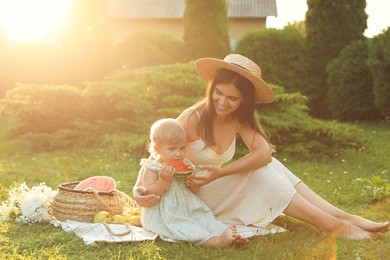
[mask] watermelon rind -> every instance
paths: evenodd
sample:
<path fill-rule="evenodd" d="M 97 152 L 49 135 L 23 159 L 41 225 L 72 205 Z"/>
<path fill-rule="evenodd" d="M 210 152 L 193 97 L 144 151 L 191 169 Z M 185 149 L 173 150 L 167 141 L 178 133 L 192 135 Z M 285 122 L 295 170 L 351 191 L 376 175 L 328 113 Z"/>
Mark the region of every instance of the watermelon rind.
<path fill-rule="evenodd" d="M 188 175 L 192 174 L 192 171 L 189 171 L 185 172 L 176 172 L 174 177 L 181 178 L 187 177 Z"/>

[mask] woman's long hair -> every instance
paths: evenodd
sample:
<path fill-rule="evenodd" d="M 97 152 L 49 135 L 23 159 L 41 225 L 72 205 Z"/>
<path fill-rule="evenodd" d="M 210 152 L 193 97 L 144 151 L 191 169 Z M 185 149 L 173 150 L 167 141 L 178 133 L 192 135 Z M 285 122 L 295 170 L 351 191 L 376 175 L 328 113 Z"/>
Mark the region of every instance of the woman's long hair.
<path fill-rule="evenodd" d="M 195 105 L 193 111 L 197 110 L 202 111 L 202 116 L 198 125 L 197 134 L 205 141 L 207 145 L 214 145 L 214 136 L 213 127 L 213 122 L 215 115 L 215 109 L 212 97 L 216 85 L 221 84 L 233 84 L 243 96 L 243 101 L 239 108 L 234 112 L 236 120 L 240 124 L 248 123 L 252 128 L 263 136 L 268 142 L 268 139 L 256 115 L 255 96 L 255 88 L 249 80 L 239 74 L 229 70 L 223 69 L 219 69 L 214 78 L 210 83 L 207 90 L 206 97 L 201 101 Z"/>

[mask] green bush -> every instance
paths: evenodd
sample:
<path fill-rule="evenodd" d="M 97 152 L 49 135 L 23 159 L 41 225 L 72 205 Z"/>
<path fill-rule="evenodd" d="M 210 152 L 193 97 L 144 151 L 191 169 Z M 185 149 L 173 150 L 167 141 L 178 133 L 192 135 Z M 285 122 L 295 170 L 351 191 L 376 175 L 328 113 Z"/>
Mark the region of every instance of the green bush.
<path fill-rule="evenodd" d="M 308 10 L 305 17 L 306 36 L 307 58 L 306 76 L 304 80 L 307 82 L 303 94 L 308 96 L 308 102 L 312 115 L 322 118 L 330 118 L 330 112 L 327 108 L 326 103 L 328 90 L 327 79 L 327 66 L 332 60 L 338 56 L 341 50 L 355 40 L 364 39 L 363 33 L 367 27 L 367 15 L 365 11 L 366 4 L 366 0 L 329 0 L 325 1 L 311 0 L 307 0 Z"/>
<path fill-rule="evenodd" d="M 354 42 L 347 46 L 341 51 L 339 56 L 328 65 L 328 94 L 327 105 L 332 114 L 333 118 L 341 120 L 374 120 L 378 119 L 380 115 L 379 111 L 375 107 L 373 93 L 373 80 L 368 68 L 367 62 L 368 56 L 368 48 L 366 40 L 360 40 Z"/>
<path fill-rule="evenodd" d="M 174 64 L 162 66 L 142 68 L 137 70 L 119 70 L 108 77 L 106 81 L 90 83 L 86 89 L 85 96 L 88 106 L 88 111 L 111 111 L 110 118 L 123 118 L 137 122 L 138 126 L 137 128 L 142 130 L 149 129 L 150 124 L 159 117 L 175 117 L 180 113 L 182 109 L 191 105 L 201 98 L 205 90 L 205 86 L 195 72 L 193 63 L 185 64 Z M 105 112 L 100 113 L 96 113 L 91 117 L 103 116 Z M 103 120 L 108 118 L 99 118 Z"/>
<path fill-rule="evenodd" d="M 211 1 L 207 0 L 196 0 L 198 1 L 185 0 L 184 25 L 184 30 L 183 35 L 185 50 L 188 60 L 191 60 L 206 57 L 224 58 L 229 52 L 229 36 L 227 10 L 227 5 L 225 0 L 215 0 Z"/>
<path fill-rule="evenodd" d="M 302 85 L 303 80 L 301 76 L 302 72 L 302 62 L 304 50 L 304 38 L 301 33 L 296 27 L 289 26 L 282 30 L 272 29 L 265 29 L 249 31 L 241 38 L 237 45 L 236 52 L 244 55 L 256 62 L 262 68 L 262 76 L 267 82 L 282 86 L 288 91 L 299 91 Z"/>
<path fill-rule="evenodd" d="M 373 91 L 375 100 L 376 107 L 380 110 L 382 115 L 388 118 L 390 117 L 390 29 L 387 29 L 386 31 L 373 38 L 370 47 L 370 53 L 368 62 L 370 71 L 373 77 L 374 83 Z"/>
<path fill-rule="evenodd" d="M 193 63 L 186 63 L 144 68 L 136 70 L 119 70 L 103 81 L 95 82 L 89 82 L 82 93 L 77 89 L 80 104 L 75 105 L 84 112 L 84 117 L 78 118 L 67 111 L 56 108 L 57 117 L 74 119 L 68 121 L 68 129 L 65 125 L 55 133 L 48 134 L 44 131 L 40 132 L 36 129 L 20 137 L 25 141 L 30 140 L 29 150 L 36 151 L 77 147 L 97 147 L 118 155 L 125 153 L 135 156 L 145 154 L 149 128 L 153 121 L 165 117 L 177 117 L 182 110 L 192 105 L 204 96 L 206 84 L 197 76 Z M 357 128 L 349 125 L 322 121 L 314 119 L 309 116 L 305 97 L 298 93 L 285 93 L 284 89 L 275 85 L 274 89 L 276 94 L 275 103 L 259 105 L 259 116 L 273 143 L 277 145 L 279 151 L 284 152 L 304 158 L 308 158 L 314 153 L 332 155 L 334 148 L 357 147 L 361 145 L 362 139 Z M 62 95 L 61 105 L 70 105 L 74 97 L 67 95 Z M 44 99 L 52 93 L 52 88 L 41 88 L 49 94 L 41 93 L 38 100 Z M 51 121 L 47 121 L 47 127 L 59 129 L 56 118 L 51 126 Z M 46 105 L 43 111 L 50 111 L 50 107 Z M 22 103 L 15 110 L 25 108 Z M 8 100 L 7 104 L 11 104 L 13 100 Z M 33 98 L 29 104 L 35 103 Z"/>
<path fill-rule="evenodd" d="M 17 84 L 16 87 L 8 91 L 5 98 L 0 103 L 0 108 L 3 114 L 11 116 L 17 119 L 20 124 L 18 128 L 18 133 L 38 132 L 47 133 L 54 132 L 61 129 L 72 127 L 73 120 L 84 116 L 84 111 L 82 107 L 81 96 L 81 90 L 76 87 L 67 85 L 55 85 Z"/>
<path fill-rule="evenodd" d="M 116 45 L 113 52 L 112 64 L 113 68 L 122 68 L 133 69 L 148 66 L 152 66 L 184 61 L 183 43 L 168 34 L 155 31 L 139 31 L 129 35 L 124 41 Z"/>
<path fill-rule="evenodd" d="M 340 148 L 360 148 L 363 144 L 364 139 L 361 130 L 354 125 L 316 119 L 309 116 L 306 97 L 298 93 L 286 93 L 282 87 L 276 86 L 272 86 L 276 94 L 274 103 L 263 105 L 259 105 L 259 116 L 265 129 L 268 133 L 273 144 L 277 146 L 277 151 L 304 159 L 308 159 L 315 154 L 321 154 L 329 156 L 333 156 Z"/>

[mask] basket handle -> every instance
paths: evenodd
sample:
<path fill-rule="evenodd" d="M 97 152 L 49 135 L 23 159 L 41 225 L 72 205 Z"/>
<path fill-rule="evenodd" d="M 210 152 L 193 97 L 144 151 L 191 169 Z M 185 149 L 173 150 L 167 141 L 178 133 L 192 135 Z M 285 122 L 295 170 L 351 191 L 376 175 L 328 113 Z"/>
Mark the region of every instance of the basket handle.
<path fill-rule="evenodd" d="M 94 194 L 96 198 L 104 207 L 108 209 L 109 207 L 110 206 L 106 204 L 100 197 L 97 191 L 94 189 L 90 187 L 89 187 L 83 191 L 89 191 L 93 193 L 94 193 Z"/>
<path fill-rule="evenodd" d="M 131 233 L 131 226 L 128 224 L 124 224 L 126 227 L 127 229 L 128 230 L 122 233 L 117 233 L 113 232 L 109 225 L 107 223 L 103 222 L 103 224 L 109 233 L 115 236 L 125 236 Z"/>

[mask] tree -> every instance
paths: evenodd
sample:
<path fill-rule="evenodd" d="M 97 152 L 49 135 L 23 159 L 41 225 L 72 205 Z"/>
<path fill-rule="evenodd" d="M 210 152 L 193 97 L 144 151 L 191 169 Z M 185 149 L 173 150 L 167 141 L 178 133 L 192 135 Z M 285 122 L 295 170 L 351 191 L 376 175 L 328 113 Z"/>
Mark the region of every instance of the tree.
<path fill-rule="evenodd" d="M 212 57 L 221 58 L 225 56 L 229 53 L 229 42 L 228 27 L 227 8 L 225 0 L 215 0 L 211 1 L 207 0 L 186 0 L 186 6 L 184 16 L 184 31 L 183 36 L 185 48 L 189 59 L 195 59 L 203 57 Z"/>
<path fill-rule="evenodd" d="M 331 113 L 333 118 L 341 120 L 362 120 L 366 121 L 379 119 L 380 115 L 374 104 L 373 87 L 373 78 L 369 70 L 367 63 L 369 52 L 367 44 L 367 40 L 358 40 L 343 48 L 338 57 L 328 64 L 328 95 L 327 104 Z"/>
<path fill-rule="evenodd" d="M 282 86 L 288 91 L 299 91 L 302 80 L 302 68 L 301 63 L 303 59 L 305 39 L 299 30 L 295 27 L 290 25 L 285 27 L 283 30 L 271 29 L 249 30 L 239 41 L 236 48 L 236 52 L 242 54 L 256 62 L 262 68 L 262 76 L 267 82 Z"/>
<path fill-rule="evenodd" d="M 329 111 L 326 107 L 326 99 L 328 90 L 327 83 L 327 76 L 326 67 L 331 60 L 337 57 L 342 48 L 355 40 L 364 39 L 363 32 L 367 27 L 367 15 L 365 11 L 366 4 L 365 0 L 308 0 L 308 9 L 305 20 L 307 40 L 307 85 L 304 92 L 309 98 L 309 106 L 314 116 L 321 117 L 329 117 Z"/>
<path fill-rule="evenodd" d="M 370 71 L 374 81 L 373 92 L 375 100 L 375 105 L 380 111 L 382 115 L 388 119 L 390 118 L 390 27 L 387 30 L 373 38 L 370 45 L 370 54 L 368 59 L 368 63 Z"/>

